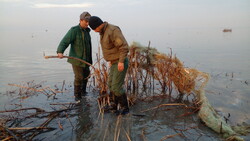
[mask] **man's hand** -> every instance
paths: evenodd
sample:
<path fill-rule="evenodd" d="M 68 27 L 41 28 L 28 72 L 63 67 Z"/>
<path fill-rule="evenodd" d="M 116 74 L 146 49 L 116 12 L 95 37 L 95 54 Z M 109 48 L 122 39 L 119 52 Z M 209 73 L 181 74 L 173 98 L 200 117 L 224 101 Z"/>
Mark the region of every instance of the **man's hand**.
<path fill-rule="evenodd" d="M 58 53 L 58 58 L 62 59 L 63 58 L 63 54 L 62 53 Z"/>
<path fill-rule="evenodd" d="M 108 64 L 109 69 L 112 65 L 110 61 L 109 60 Z"/>
<path fill-rule="evenodd" d="M 119 62 L 118 65 L 118 71 L 122 72 L 124 69 L 124 63 Z"/>

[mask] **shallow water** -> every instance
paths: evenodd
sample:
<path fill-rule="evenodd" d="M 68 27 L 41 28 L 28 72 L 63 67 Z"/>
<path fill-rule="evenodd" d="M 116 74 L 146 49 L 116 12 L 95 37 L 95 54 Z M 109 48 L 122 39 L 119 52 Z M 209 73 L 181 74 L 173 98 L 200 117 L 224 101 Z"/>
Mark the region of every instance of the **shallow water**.
<path fill-rule="evenodd" d="M 221 114 L 226 116 L 230 113 L 229 123 L 233 125 L 244 122 L 250 124 L 250 103 L 250 99 L 249 95 L 250 91 L 250 69 L 249 56 L 250 50 L 249 45 L 250 29 L 235 29 L 230 33 L 223 33 L 221 29 L 184 29 L 168 30 L 165 34 L 163 38 L 155 37 L 160 42 L 154 43 L 152 38 L 152 46 L 157 46 L 158 51 L 168 53 L 171 47 L 173 51 L 186 67 L 193 68 L 209 73 L 211 78 L 205 90 L 208 98 L 212 106 Z M 69 92 L 61 95 L 57 95 L 57 99 L 48 99 L 43 95 L 37 95 L 23 101 L 23 107 L 33 106 L 51 110 L 49 103 L 58 102 L 74 102 L 72 90 L 73 73 L 70 64 L 66 63 L 66 59 L 44 59 L 42 54 L 51 55 L 55 55 L 56 47 L 64 33 L 53 31 L 40 31 L 33 33 L 28 31 L 24 32 L 4 31 L 0 33 L 0 81 L 0 91 L 1 95 L 0 104 L 1 110 L 13 107 L 9 104 L 13 97 L 3 95 L 8 91 L 16 88 L 7 85 L 10 83 L 20 84 L 34 80 L 35 83 L 43 82 L 43 85 L 52 87 L 55 85 L 61 86 L 65 79 Z M 200 123 L 196 116 L 192 116 L 184 119 L 176 119 L 174 115 L 178 115 L 177 111 L 169 110 L 171 111 L 160 112 L 152 111 L 144 115 L 158 114 L 155 116 L 147 116 L 143 117 L 129 116 L 121 118 L 121 136 L 120 140 L 126 140 L 126 133 L 129 133 L 132 140 L 143 140 L 144 137 L 148 140 L 159 140 L 168 135 L 173 135 L 178 133 L 176 128 L 183 129 L 198 126 L 195 128 L 182 133 L 187 137 L 177 136 L 171 139 L 180 140 L 220 140 L 220 137 L 212 131 Z M 64 118 L 54 120 L 50 125 L 56 125 L 59 120 L 63 123 L 64 130 L 59 129 L 39 135 L 36 139 L 55 140 L 53 139 L 78 140 L 76 139 L 101 140 L 104 136 L 106 140 L 113 140 L 117 120 L 117 116 L 110 114 L 104 115 L 102 121 L 100 116 L 98 117 L 99 112 L 96 101 L 96 92 L 91 92 L 78 110 L 71 112 L 77 115 L 70 118 L 76 127 L 73 129 L 68 119 Z M 160 104 L 160 103 L 141 103 L 131 108 L 131 113 L 138 113 L 138 112 Z M 94 57 L 97 52 L 96 46 L 99 44 L 93 40 L 94 50 Z M 132 42 L 133 37 L 128 37 L 128 41 Z M 249 135 L 243 138 L 249 139 Z"/>

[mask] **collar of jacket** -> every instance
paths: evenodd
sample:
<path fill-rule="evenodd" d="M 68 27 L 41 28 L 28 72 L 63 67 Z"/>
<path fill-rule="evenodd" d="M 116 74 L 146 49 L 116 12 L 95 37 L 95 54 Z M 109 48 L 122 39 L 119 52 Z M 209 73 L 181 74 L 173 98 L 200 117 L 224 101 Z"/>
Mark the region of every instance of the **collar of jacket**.
<path fill-rule="evenodd" d="M 102 29 L 100 33 L 100 35 L 103 35 L 108 25 L 108 22 L 105 21 L 104 23 L 104 27 Z"/>
<path fill-rule="evenodd" d="M 80 29 L 80 30 L 84 30 L 88 32 L 90 32 L 90 28 L 86 27 L 88 28 L 85 28 L 85 29 L 80 26 L 80 24 L 78 25 Z"/>

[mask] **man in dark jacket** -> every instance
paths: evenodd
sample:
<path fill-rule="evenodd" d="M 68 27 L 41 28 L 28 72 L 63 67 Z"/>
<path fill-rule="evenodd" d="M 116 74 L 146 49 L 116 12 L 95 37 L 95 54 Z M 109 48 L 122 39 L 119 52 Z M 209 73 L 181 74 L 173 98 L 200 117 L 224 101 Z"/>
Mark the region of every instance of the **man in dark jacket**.
<path fill-rule="evenodd" d="M 80 21 L 79 25 L 72 27 L 67 33 L 61 41 L 57 49 L 57 53 L 59 58 L 63 57 L 64 50 L 65 51 L 70 44 L 71 46 L 69 56 L 78 58 L 83 60 L 91 64 L 92 64 L 92 49 L 91 40 L 90 33 L 89 35 L 90 29 L 88 28 L 89 22 L 89 18 L 92 16 L 87 12 L 83 12 L 80 16 Z M 73 71 L 75 76 L 74 81 L 74 94 L 76 98 L 77 99 L 86 94 L 86 88 L 88 80 L 89 79 L 87 79 L 90 73 L 90 70 L 88 65 L 77 60 L 72 59 L 68 59 L 68 62 L 72 64 Z"/>
<path fill-rule="evenodd" d="M 127 55 L 129 51 L 128 44 L 121 31 L 119 27 L 108 23 L 109 22 L 103 22 L 99 17 L 95 16 L 91 16 L 89 22 L 90 27 L 96 32 L 100 32 L 100 41 L 104 58 L 105 60 L 110 62 L 111 64 L 109 75 L 108 82 L 109 89 L 111 94 L 114 94 L 114 103 L 115 103 L 112 108 L 113 109 L 117 109 L 118 102 L 121 106 L 121 110 L 117 111 L 121 114 L 125 114 L 129 113 L 129 109 L 128 105 L 127 98 L 125 91 L 123 88 L 125 78 L 128 67 L 128 60 Z"/>

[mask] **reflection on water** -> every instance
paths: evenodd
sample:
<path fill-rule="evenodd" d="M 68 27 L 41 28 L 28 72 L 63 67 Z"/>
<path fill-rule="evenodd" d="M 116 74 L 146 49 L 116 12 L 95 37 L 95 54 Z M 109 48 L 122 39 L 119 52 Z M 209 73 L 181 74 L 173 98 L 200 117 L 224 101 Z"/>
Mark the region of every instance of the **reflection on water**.
<path fill-rule="evenodd" d="M 169 106 L 162 108 L 147 111 L 142 113 L 143 110 L 147 110 L 149 108 L 154 107 L 167 102 L 167 101 L 158 100 L 154 102 L 150 103 L 141 101 L 137 101 L 141 104 L 139 104 L 132 106 L 131 114 L 124 116 L 117 116 L 113 113 L 107 113 L 103 114 L 92 112 L 91 107 L 93 108 L 95 104 L 91 103 L 88 106 L 88 100 L 84 99 L 81 103 L 77 117 L 76 121 L 76 136 L 75 140 L 90 140 L 88 141 L 117 140 L 123 141 L 132 140 L 161 140 L 166 136 L 177 135 L 172 139 L 179 140 L 210 140 L 214 141 L 219 139 L 220 137 L 216 134 L 210 130 L 203 124 L 199 120 L 196 115 L 190 116 L 181 116 L 185 113 L 189 111 L 181 106 Z"/>
<path fill-rule="evenodd" d="M 76 140 L 78 141 L 88 138 L 89 133 L 91 129 L 92 127 L 93 129 L 93 122 L 90 116 L 91 114 L 90 109 L 90 105 L 86 99 L 87 98 L 84 98 L 81 100 L 80 107 L 77 112 L 78 112 L 78 117 L 77 119 L 75 133 L 76 131 Z"/>
<path fill-rule="evenodd" d="M 250 91 L 250 66 L 249 45 L 250 29 L 233 29 L 233 33 L 224 33 L 219 29 L 181 29 L 176 30 L 170 30 L 162 32 L 162 38 L 154 37 L 151 42 L 156 38 L 157 43 L 153 43 L 159 51 L 167 53 L 171 47 L 175 55 L 183 61 L 186 67 L 196 68 L 210 74 L 211 78 L 206 89 L 207 96 L 211 104 L 221 113 L 227 115 L 229 112 L 231 116 L 229 120 L 230 124 L 234 124 L 245 122 L 250 123 L 250 103 L 250 99 L 249 95 Z M 0 33 L 0 81 L 0 91 L 1 95 L 0 104 L 2 110 L 11 98 L 3 95 L 10 87 L 7 83 L 13 83 L 18 84 L 34 80 L 39 83 L 46 80 L 46 85 L 52 86 L 56 84 L 62 83 L 64 79 L 67 83 L 73 83 L 73 73 L 70 66 L 65 59 L 53 59 L 45 60 L 43 57 L 43 51 L 48 55 L 55 55 L 55 51 L 61 37 L 54 32 L 38 32 L 32 37 L 28 31 L 23 33 L 9 33 L 5 31 Z M 81 103 L 81 108 L 74 112 L 77 116 L 70 117 L 71 122 L 75 125 L 75 129 L 73 129 L 68 119 L 62 121 L 65 127 L 63 131 L 58 130 L 54 132 L 50 140 L 57 138 L 69 140 L 83 140 L 87 138 L 97 140 L 104 137 L 108 140 L 112 140 L 115 138 L 114 133 L 117 126 L 121 127 L 122 136 L 121 140 L 126 140 L 126 134 L 132 135 L 132 140 L 141 140 L 145 137 L 149 140 L 159 140 L 165 135 L 171 135 L 176 134 L 177 129 L 183 130 L 187 128 L 197 126 L 197 128 L 192 129 L 191 133 L 184 133 L 191 140 L 199 139 L 200 131 L 204 132 L 207 129 L 194 117 L 176 119 L 173 115 L 179 114 L 167 111 L 147 113 L 145 115 L 158 114 L 154 118 L 146 116 L 142 117 L 129 116 L 119 119 L 114 114 L 100 115 L 96 103 L 96 96 L 92 97 Z M 41 96 L 37 96 L 30 100 L 26 101 L 28 106 L 34 100 L 44 108 L 48 108 L 47 99 Z M 146 103 L 142 103 L 134 106 L 131 110 L 135 113 L 154 105 L 150 105 Z M 74 100 L 72 91 L 67 94 L 62 95 L 60 100 L 66 102 Z M 216 135 L 208 131 L 205 136 L 200 136 L 205 140 L 217 140 Z M 97 53 L 97 42 L 93 40 L 94 49 L 93 54 Z M 185 137 L 178 136 L 178 140 L 185 140 Z M 133 39 L 136 37 L 128 37 L 128 39 Z M 191 134 L 197 135 L 192 138 Z M 41 134 L 40 139 L 44 137 Z"/>

